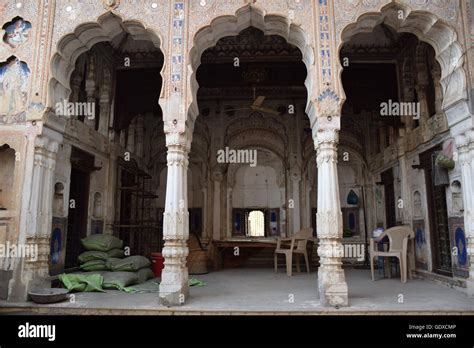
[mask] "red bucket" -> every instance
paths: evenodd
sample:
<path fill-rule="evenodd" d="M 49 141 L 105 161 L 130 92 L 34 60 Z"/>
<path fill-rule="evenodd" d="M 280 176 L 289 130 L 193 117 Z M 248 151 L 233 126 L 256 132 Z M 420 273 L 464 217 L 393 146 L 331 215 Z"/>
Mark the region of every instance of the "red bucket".
<path fill-rule="evenodd" d="M 150 257 L 152 264 L 152 268 L 154 273 L 156 277 L 161 277 L 161 274 L 164 267 L 164 259 L 161 253 L 151 253 Z"/>

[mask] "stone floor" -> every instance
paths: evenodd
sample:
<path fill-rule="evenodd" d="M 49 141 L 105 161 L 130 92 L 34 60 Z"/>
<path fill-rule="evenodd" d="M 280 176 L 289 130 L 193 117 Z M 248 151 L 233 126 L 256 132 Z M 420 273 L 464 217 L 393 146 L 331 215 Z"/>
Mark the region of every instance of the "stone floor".
<path fill-rule="evenodd" d="M 272 269 L 229 269 L 195 277 L 206 282 L 205 286 L 191 288 L 191 295 L 186 304 L 178 307 L 167 308 L 159 305 L 157 294 L 128 294 L 117 291 L 108 291 L 104 293 L 76 293 L 74 303 L 66 302 L 48 305 L 38 305 L 30 302 L 19 304 L 0 302 L 0 313 L 13 312 L 19 313 L 64 314 L 236 314 L 253 314 L 274 312 L 271 314 L 393 314 L 397 313 L 422 314 L 440 313 L 453 314 L 474 314 L 474 299 L 469 299 L 463 292 L 430 281 L 419 279 L 410 280 L 405 284 L 401 283 L 399 278 L 381 279 L 374 282 L 370 279 L 370 272 L 365 270 L 347 270 L 346 274 L 349 290 L 349 298 L 350 306 L 338 309 L 320 307 L 317 290 L 317 274 L 296 273 L 290 278 L 283 272 L 275 274 Z"/>

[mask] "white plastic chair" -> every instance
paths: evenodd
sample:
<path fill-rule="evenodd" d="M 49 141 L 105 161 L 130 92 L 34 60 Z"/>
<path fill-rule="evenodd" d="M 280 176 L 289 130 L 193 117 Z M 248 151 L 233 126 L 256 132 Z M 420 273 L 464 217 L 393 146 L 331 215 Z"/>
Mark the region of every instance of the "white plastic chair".
<path fill-rule="evenodd" d="M 375 280 L 374 275 L 374 257 L 397 257 L 400 264 L 401 282 L 406 283 L 407 279 L 408 259 L 407 255 L 408 245 L 408 240 L 415 237 L 412 229 L 406 226 L 396 226 L 386 230 L 378 239 L 370 238 L 370 261 L 372 280 Z M 378 251 L 377 244 L 387 235 L 389 239 L 389 251 Z"/>
<path fill-rule="evenodd" d="M 277 261 L 278 254 L 284 254 L 286 261 L 287 275 L 290 276 L 292 275 L 292 260 L 293 254 L 297 254 L 297 271 L 300 272 L 300 256 L 303 255 L 306 263 L 307 273 L 311 272 L 310 271 L 309 266 L 309 260 L 307 250 L 307 242 L 313 238 L 313 232 L 312 228 L 306 228 L 301 230 L 296 233 L 290 238 L 278 238 L 277 242 L 277 246 L 274 253 L 274 262 L 275 272 L 277 272 L 278 266 L 278 259 Z M 288 246 L 289 243 L 289 248 L 283 248 L 284 245 Z"/>

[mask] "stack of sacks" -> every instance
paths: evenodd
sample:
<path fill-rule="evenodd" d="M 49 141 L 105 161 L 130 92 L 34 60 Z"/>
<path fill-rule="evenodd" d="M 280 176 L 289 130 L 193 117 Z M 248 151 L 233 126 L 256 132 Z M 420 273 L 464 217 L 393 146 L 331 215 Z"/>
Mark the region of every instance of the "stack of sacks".
<path fill-rule="evenodd" d="M 85 271 L 95 271 L 106 270 L 106 260 L 110 258 L 124 258 L 123 241 L 111 235 L 99 234 L 95 234 L 80 240 L 82 244 L 87 251 L 79 255 L 78 259 L 79 259 L 81 269 Z"/>
<path fill-rule="evenodd" d="M 150 267 L 151 263 L 148 258 L 141 256 L 131 256 L 124 259 L 114 258 L 109 258 L 106 262 L 106 266 L 110 271 L 115 272 L 132 273 L 137 276 L 137 284 L 143 283 L 145 281 L 154 277 L 154 275 Z"/>
<path fill-rule="evenodd" d="M 124 259 L 123 241 L 111 235 L 95 234 L 81 240 L 82 245 L 87 251 L 83 253 L 79 256 L 80 266 L 83 271 L 98 273 L 103 276 L 102 288 L 107 289 L 117 289 L 122 290 L 128 286 L 142 283 L 149 279 L 154 278 L 154 275 L 150 267 L 151 263 L 146 257 L 140 256 L 131 256 Z"/>

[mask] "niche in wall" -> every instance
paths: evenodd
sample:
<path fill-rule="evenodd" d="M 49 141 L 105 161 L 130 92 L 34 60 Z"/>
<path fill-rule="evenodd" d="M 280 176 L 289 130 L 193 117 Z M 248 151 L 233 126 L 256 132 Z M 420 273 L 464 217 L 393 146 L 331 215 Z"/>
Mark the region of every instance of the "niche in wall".
<path fill-rule="evenodd" d="M 417 218 L 423 218 L 423 212 L 422 208 L 421 195 L 419 191 L 415 191 L 413 195 L 414 214 L 414 217 Z"/>
<path fill-rule="evenodd" d="M 63 217 L 64 215 L 64 187 L 63 183 L 59 182 L 58 181 L 55 185 L 54 189 L 53 206 L 53 216 L 59 217 Z"/>
<path fill-rule="evenodd" d="M 455 180 L 451 183 L 452 203 L 452 210 L 454 214 L 459 214 L 463 212 L 464 211 L 462 194 L 460 181 L 456 180 Z"/>
<path fill-rule="evenodd" d="M 93 217 L 96 218 L 101 218 L 102 216 L 102 198 L 100 193 L 98 192 L 97 191 L 94 195 L 93 202 Z"/>

